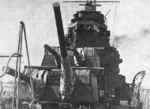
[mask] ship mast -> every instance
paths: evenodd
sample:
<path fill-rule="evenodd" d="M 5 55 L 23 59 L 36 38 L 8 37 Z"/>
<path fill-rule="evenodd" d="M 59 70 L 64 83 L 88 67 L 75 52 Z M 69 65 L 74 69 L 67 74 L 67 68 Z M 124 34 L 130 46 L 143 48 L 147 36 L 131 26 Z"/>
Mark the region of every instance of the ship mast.
<path fill-rule="evenodd" d="M 83 0 L 77 1 L 72 1 L 66 0 L 62 2 L 67 3 L 80 3 L 80 6 L 84 6 L 86 11 L 88 11 L 88 9 L 92 9 L 92 11 L 96 11 L 96 7 L 99 6 L 101 6 L 101 4 L 108 3 L 120 3 L 120 1 L 114 0 L 111 1 L 111 0 L 110 1 L 106 0 L 107 1 L 103 0 L 105 1 L 101 0 L 103 1 L 90 0 L 82 1 Z"/>

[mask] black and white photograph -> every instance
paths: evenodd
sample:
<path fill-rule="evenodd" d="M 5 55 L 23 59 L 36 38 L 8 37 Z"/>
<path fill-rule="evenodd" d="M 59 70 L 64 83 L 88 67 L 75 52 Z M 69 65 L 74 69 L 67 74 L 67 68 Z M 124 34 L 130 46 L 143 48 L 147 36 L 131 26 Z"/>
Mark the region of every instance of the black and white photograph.
<path fill-rule="evenodd" d="M 0 109 L 150 109 L 150 12 L 150 0 L 0 0 Z"/>

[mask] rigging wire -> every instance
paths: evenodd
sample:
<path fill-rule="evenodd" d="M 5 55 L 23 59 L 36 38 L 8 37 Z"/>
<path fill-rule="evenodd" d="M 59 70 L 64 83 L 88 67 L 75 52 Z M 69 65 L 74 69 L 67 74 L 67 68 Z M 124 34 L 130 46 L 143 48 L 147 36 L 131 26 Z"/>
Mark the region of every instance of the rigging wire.
<path fill-rule="evenodd" d="M 114 36 L 114 32 L 116 28 L 116 24 L 117 12 L 117 7 L 118 7 L 115 3 L 114 6 L 115 4 L 113 17 L 112 24 L 112 33 Z"/>
<path fill-rule="evenodd" d="M 26 50 L 27 60 L 29 68 L 28 70 L 30 75 L 31 73 L 31 72 L 30 65 L 31 67 L 30 61 L 29 52 L 28 41 L 27 40 L 26 29 L 25 25 L 22 21 L 23 27 L 24 37 Z M 31 89 L 32 97 L 33 99 L 34 97 L 34 87 L 32 77 L 31 75 L 30 77 L 30 81 Z M 34 101 L 34 99 L 33 100 L 32 102 L 31 100 L 31 104 L 30 104 L 31 106 Z"/>
<path fill-rule="evenodd" d="M 118 5 L 114 3 L 113 2 L 114 6 L 114 12 L 112 16 L 112 21 L 110 22 L 113 22 L 109 25 L 111 25 L 110 29 L 111 27 L 111 33 L 112 35 L 110 36 L 114 36 L 115 34 L 116 29 L 117 25 L 116 27 L 117 23 L 116 20 L 117 22 L 117 17 L 118 11 L 117 13 L 118 7 Z M 113 38 L 115 37 L 111 37 L 110 42 L 111 45 L 116 47 L 117 49 L 117 47 L 113 42 Z"/>
<path fill-rule="evenodd" d="M 30 61 L 29 50 L 27 38 L 25 25 L 23 22 L 23 27 L 24 37 L 26 49 L 27 61 L 29 66 L 31 66 Z"/>

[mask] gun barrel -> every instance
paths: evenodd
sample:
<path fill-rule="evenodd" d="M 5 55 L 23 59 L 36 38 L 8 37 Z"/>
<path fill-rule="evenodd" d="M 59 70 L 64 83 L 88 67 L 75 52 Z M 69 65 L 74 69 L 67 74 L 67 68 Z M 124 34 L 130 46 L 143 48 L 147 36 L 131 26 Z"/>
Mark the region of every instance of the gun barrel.
<path fill-rule="evenodd" d="M 60 49 L 61 55 L 64 59 L 67 55 L 67 52 L 65 44 L 65 39 L 63 26 L 61 13 L 60 8 L 59 2 L 58 4 L 57 2 L 53 4 L 53 6 L 55 17 L 57 29 L 58 34 L 58 38 L 60 46 Z"/>
<path fill-rule="evenodd" d="M 63 87 L 64 85 L 63 89 L 62 93 L 64 93 L 61 95 L 64 95 L 64 99 L 62 100 L 67 101 L 68 101 L 70 96 L 71 88 L 71 82 L 72 72 L 70 64 L 68 58 L 68 56 L 65 41 L 66 43 L 65 39 L 63 27 L 61 14 L 60 7 L 59 3 L 54 3 L 53 6 L 55 15 L 56 25 L 57 27 L 58 37 L 60 48 L 61 58 L 61 62 L 62 76 L 63 74 L 62 78 L 64 82 Z"/>

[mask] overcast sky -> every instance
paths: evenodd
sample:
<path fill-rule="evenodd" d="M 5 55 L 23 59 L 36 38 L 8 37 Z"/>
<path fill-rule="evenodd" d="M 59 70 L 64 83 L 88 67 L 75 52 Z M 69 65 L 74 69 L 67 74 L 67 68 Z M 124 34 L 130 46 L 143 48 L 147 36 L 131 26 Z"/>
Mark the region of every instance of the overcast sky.
<path fill-rule="evenodd" d="M 127 81 L 131 81 L 135 73 L 141 70 L 147 70 L 147 75 L 144 81 L 143 87 L 150 88 L 150 85 L 146 84 L 150 76 L 148 76 L 150 72 L 149 68 L 150 62 L 150 49 L 149 45 L 150 39 L 150 14 L 148 13 L 149 9 L 150 1 L 148 0 L 121 0 L 120 4 L 114 4 L 110 5 L 110 4 L 106 5 L 106 4 L 98 9 L 101 10 L 106 14 L 109 9 L 112 9 L 107 17 L 107 21 L 109 28 L 112 31 L 111 38 L 115 40 L 115 36 L 120 37 L 119 42 L 117 46 L 124 61 L 121 65 L 121 73 L 127 76 Z M 42 56 L 44 52 L 43 48 L 43 44 L 56 45 L 57 43 L 57 36 L 54 16 L 52 6 L 53 0 L 0 0 L 0 55 L 5 54 L 11 54 L 17 51 L 17 46 L 19 26 L 19 21 L 24 21 L 26 25 L 27 37 L 29 43 L 29 47 L 31 62 L 32 65 L 41 65 Z M 81 9 L 81 7 L 79 8 L 77 4 L 62 4 L 61 0 L 60 0 L 61 4 L 62 14 L 64 26 L 66 28 L 70 21 L 69 20 L 76 11 Z M 0 65 L 4 65 L 7 59 L 0 59 Z"/>

